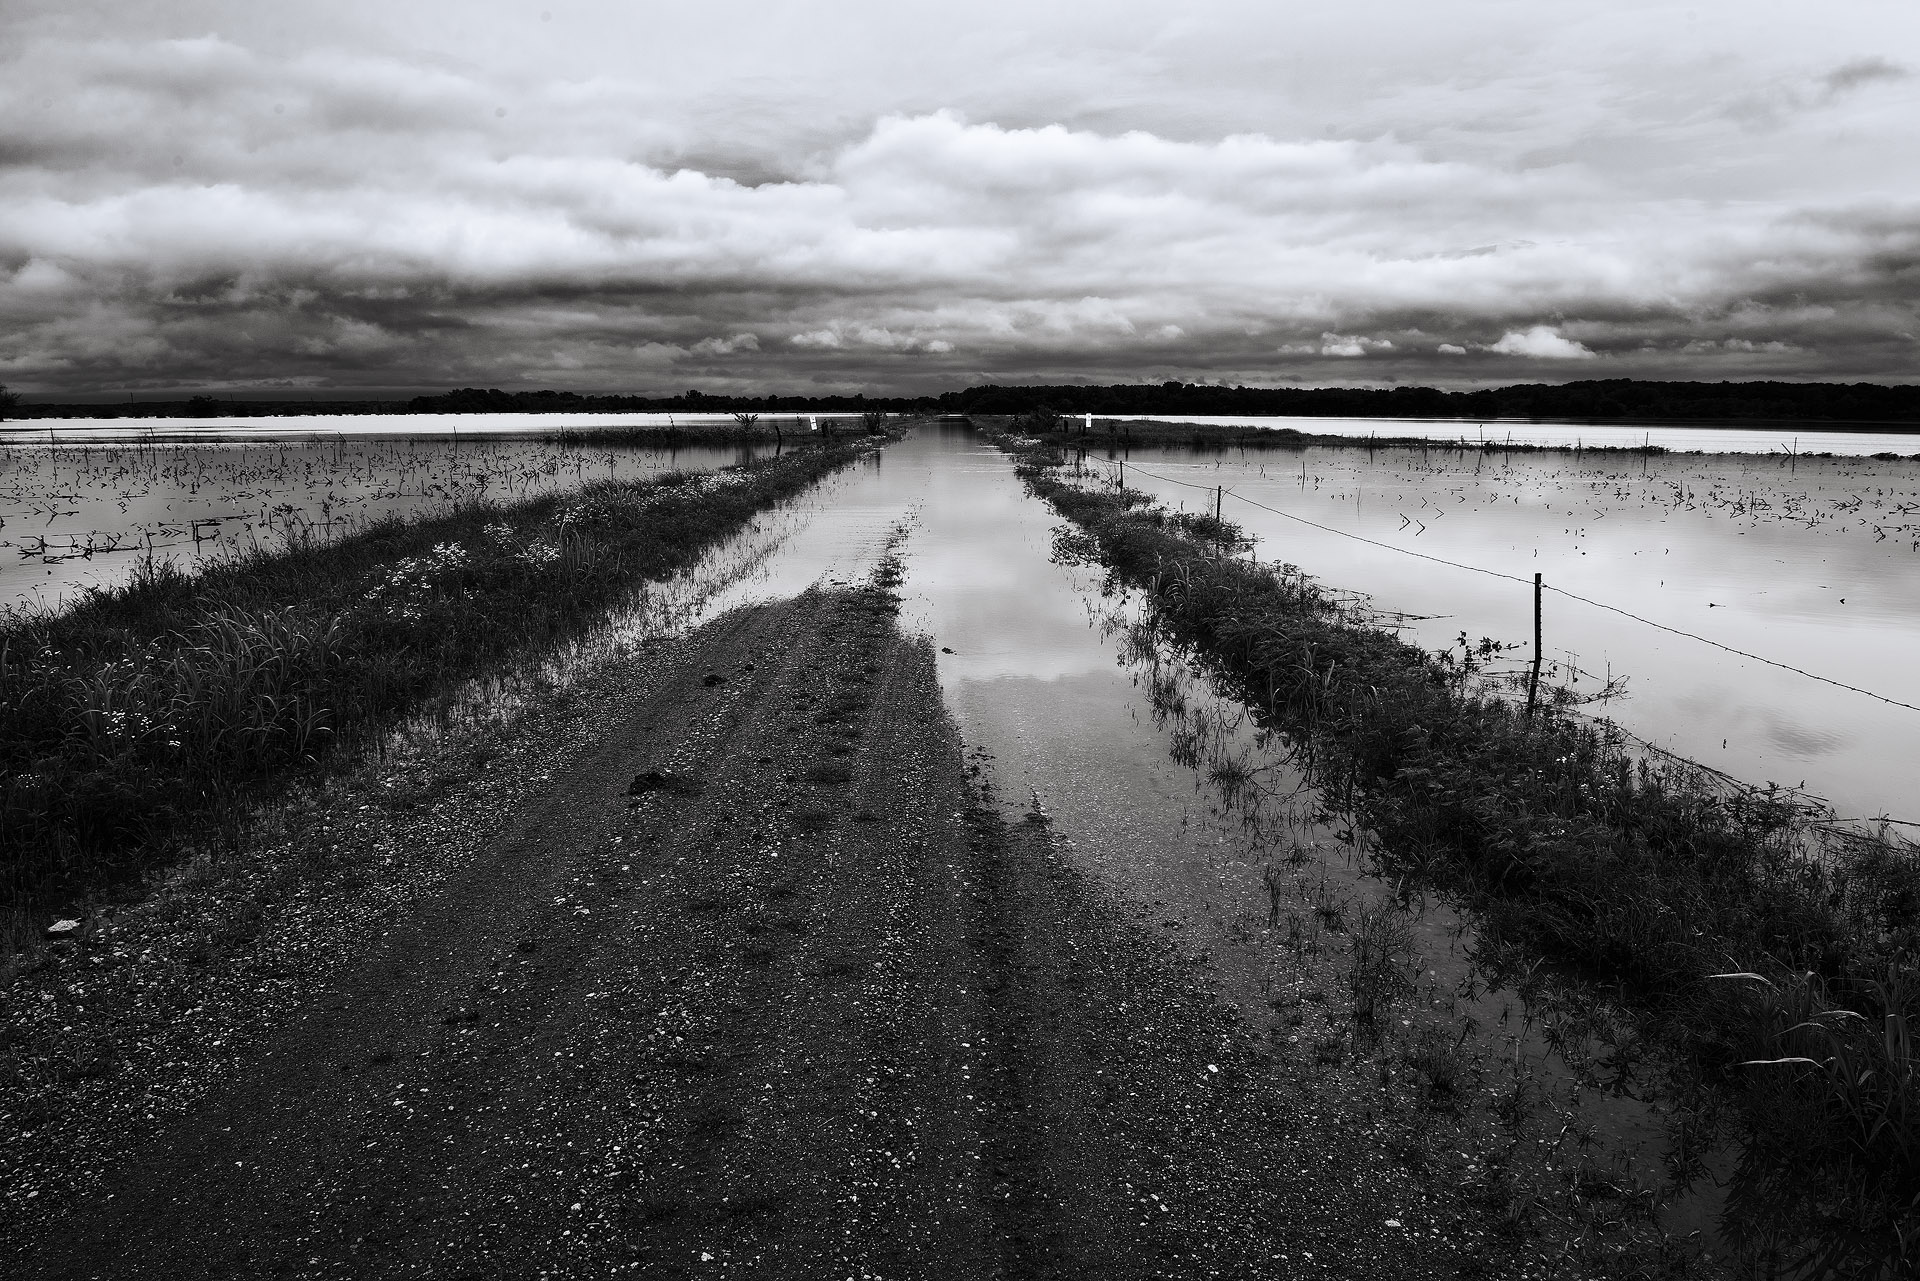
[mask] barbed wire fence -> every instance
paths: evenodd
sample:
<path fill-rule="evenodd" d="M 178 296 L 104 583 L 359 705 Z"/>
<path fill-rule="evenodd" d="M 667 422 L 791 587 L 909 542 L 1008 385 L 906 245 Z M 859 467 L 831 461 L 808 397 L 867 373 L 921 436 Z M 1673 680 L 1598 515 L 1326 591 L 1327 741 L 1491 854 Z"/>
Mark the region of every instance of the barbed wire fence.
<path fill-rule="evenodd" d="M 1112 468 L 1114 484 L 1124 488 L 1126 472 L 1214 495 L 1216 517 L 1229 498 L 1298 524 L 1401 555 L 1533 588 L 1535 580 L 1410 549 L 1305 518 L 1238 493 L 1223 485 L 1206 485 L 1155 472 L 1126 461 L 1081 455 L 1076 461 L 1083 467 L 1089 461 Z M 1539 586 L 1560 596 L 1748 660 L 1909 711 L 1920 712 L 1919 705 L 1745 650 L 1697 633 L 1652 620 L 1627 609 L 1543 582 Z M 1636 751 L 1660 760 L 1669 767 L 1697 771 L 1699 781 L 1712 783 L 1725 794 L 1763 790 L 1705 764 L 1660 747 L 1604 717 L 1585 718 L 1631 741 Z M 1920 832 L 1920 821 L 1893 818 L 1885 814 L 1858 818 L 1841 818 L 1826 798 L 1795 788 L 1793 793 L 1818 803 L 1818 811 L 1807 814 L 1808 825 L 1836 839 L 1859 839 L 1863 834 L 1854 826 L 1862 823 L 1898 826 Z"/>

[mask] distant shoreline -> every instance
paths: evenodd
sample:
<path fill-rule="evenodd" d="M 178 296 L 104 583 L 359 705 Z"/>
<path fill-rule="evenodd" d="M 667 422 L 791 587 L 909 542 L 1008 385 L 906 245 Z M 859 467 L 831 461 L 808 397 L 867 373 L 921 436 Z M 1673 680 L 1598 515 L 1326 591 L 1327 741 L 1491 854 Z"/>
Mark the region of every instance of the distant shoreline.
<path fill-rule="evenodd" d="M 1454 423 L 1467 427 L 1563 426 L 1568 427 L 1627 427 L 1654 430 L 1678 428 L 1706 430 L 1785 429 L 1833 433 L 1911 434 L 1920 431 L 1920 419 L 1696 418 L 1599 418 L 1560 416 L 1497 417 L 1349 414 L 1205 414 L 1212 418 L 1242 420 L 1235 422 L 1202 422 L 1094 412 L 1095 421 L 1123 421 L 1137 426 L 1178 424 L 1202 428 L 1258 431 L 1297 430 L 1244 420 L 1258 418 L 1293 418 L 1361 422 Z M 117 412 L 92 412 L 112 406 L 22 405 L 0 424 L 0 444 L 13 435 L 29 436 L 37 429 L 23 425 L 31 422 L 147 420 L 165 423 L 188 424 L 206 421 L 210 430 L 223 421 L 266 421 L 278 418 L 390 415 L 426 418 L 460 417 L 488 411 L 415 411 L 386 402 L 329 402 L 311 407 L 278 407 L 262 412 L 237 411 L 210 416 L 155 412 L 141 405 L 136 412 L 123 407 Z M 710 429 L 725 424 L 709 421 L 743 411 L 701 409 L 682 413 L 685 418 L 710 420 L 661 426 L 658 431 L 711 435 Z M 553 408 L 513 411 L 571 418 L 614 416 L 636 412 L 667 414 L 667 410 Z M 862 412 L 856 409 L 750 410 L 787 419 L 820 416 L 850 417 Z M 182 431 L 164 438 L 170 442 L 208 438 L 202 432 Z M 532 429 L 522 435 L 548 435 L 548 429 Z M 1077 411 L 1064 416 L 1077 420 L 1083 416 Z"/>
<path fill-rule="evenodd" d="M 1664 382 L 1612 379 L 1556 384 L 1519 384 L 1469 391 L 1406 386 L 1387 388 L 1267 388 L 1167 382 L 1157 384 L 976 386 L 934 395 L 715 395 L 693 390 L 670 396 L 462 388 L 436 395 L 323 400 L 307 398 L 243 400 L 205 395 L 119 404 L 60 401 L 18 404 L 8 413 L 18 421 L 57 418 L 218 418 L 332 415 L 517 413 L 579 416 L 608 413 L 713 416 L 746 413 L 765 415 L 892 413 L 1018 416 L 1040 410 L 1075 416 L 1371 419 L 1496 425 L 1785 427 L 1809 431 L 1920 431 L 1920 386 L 1822 382 Z"/>

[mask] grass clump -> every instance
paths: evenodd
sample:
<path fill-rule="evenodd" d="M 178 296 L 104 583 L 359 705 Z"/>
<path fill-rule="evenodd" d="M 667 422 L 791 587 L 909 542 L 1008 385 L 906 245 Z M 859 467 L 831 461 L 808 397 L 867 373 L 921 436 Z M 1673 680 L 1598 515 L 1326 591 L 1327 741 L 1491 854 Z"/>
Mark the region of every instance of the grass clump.
<path fill-rule="evenodd" d="M 1821 836 L 1805 801 L 1789 793 L 1733 787 L 1701 768 L 1635 759 L 1603 729 L 1550 705 L 1533 715 L 1468 680 L 1462 666 L 1429 654 L 1357 615 L 1293 567 L 1256 566 L 1226 555 L 1238 532 L 1181 520 L 1132 493 L 1079 487 L 1055 470 L 1063 457 L 1041 444 L 1012 442 L 1028 485 L 1080 528 L 1078 535 L 1120 579 L 1145 590 L 1159 626 L 1300 747 L 1313 783 L 1375 836 L 1387 872 L 1454 891 L 1477 909 L 1491 945 L 1516 957 L 1543 957 L 1637 1013 L 1649 1037 L 1742 1116 L 1745 1148 L 1727 1224 L 1734 1238 L 1803 1272 L 1894 1275 L 1920 1257 L 1920 1087 L 1911 1031 L 1920 1025 L 1920 864 L 1912 848 L 1889 838 Z M 1383 967 L 1353 976 L 1375 998 L 1388 998 Z"/>
<path fill-rule="evenodd" d="M 0 878 L 15 916 L 92 890 L 162 859 L 171 840 L 231 821 L 242 799 L 290 773 L 314 769 L 492 668 L 581 632 L 643 582 L 672 575 L 766 507 L 792 495 L 858 456 L 852 448 L 811 449 L 710 474 L 677 473 L 642 482 L 592 482 L 578 491 L 502 506 L 474 505 L 418 523 L 384 522 L 346 539 L 241 556 L 191 576 L 168 562 L 148 559 L 124 587 L 96 592 L 66 613 L 0 618 Z"/>

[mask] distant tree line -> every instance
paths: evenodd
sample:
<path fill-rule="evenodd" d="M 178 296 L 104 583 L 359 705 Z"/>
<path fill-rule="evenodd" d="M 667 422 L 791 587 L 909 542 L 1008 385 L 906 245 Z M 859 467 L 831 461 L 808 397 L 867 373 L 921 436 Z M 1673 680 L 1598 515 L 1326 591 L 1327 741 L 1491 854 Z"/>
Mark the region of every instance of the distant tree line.
<path fill-rule="evenodd" d="M 594 412 L 781 413 L 866 412 L 926 412 L 938 408 L 936 397 L 870 397 L 863 394 L 814 397 L 769 394 L 763 396 L 711 395 L 695 390 L 664 398 L 633 395 L 596 395 L 557 391 L 507 392 L 496 389 L 462 388 L 444 394 L 417 396 L 407 403 L 409 413 Z"/>
<path fill-rule="evenodd" d="M 585 411 L 720 412 L 917 412 L 1021 415 L 1040 410 L 1072 414 L 1207 414 L 1261 416 L 1688 421 L 1780 420 L 1920 423 L 1920 386 L 1766 382 L 1731 383 L 1663 382 L 1611 379 L 1556 385 L 1526 384 L 1454 393 L 1424 386 L 1377 389 L 1286 389 L 1235 387 L 1169 381 L 1155 384 L 980 386 L 934 396 L 908 397 L 830 396 L 716 396 L 692 390 L 670 398 L 592 396 L 550 391 L 513 393 L 469 388 L 409 401 L 411 412 Z"/>
<path fill-rule="evenodd" d="M 1207 414 L 1257 416 L 1686 421 L 1790 420 L 1906 423 L 1920 421 L 1920 385 L 1753 382 L 1742 383 L 1664 382 L 1612 379 L 1555 385 L 1525 384 L 1462 392 L 1407 386 L 1382 389 L 1287 389 L 1231 387 L 1175 382 L 1145 385 L 979 387 L 937 398 L 941 409 L 980 414 L 1023 414 L 1038 410 L 1077 414 Z"/>
<path fill-rule="evenodd" d="M 1199 414 L 1285 416 L 1686 421 L 1798 420 L 1920 422 L 1920 387 L 1855 384 L 1760 382 L 1738 383 L 1660 382 L 1614 379 L 1557 385 L 1525 384 L 1467 392 L 1450 392 L 1428 387 L 1377 389 L 1285 389 L 1232 387 L 1171 381 L 1156 384 L 980 386 L 934 396 L 908 397 L 828 396 L 715 396 L 692 390 L 670 398 L 592 396 L 550 391 L 513 393 L 469 388 L 409 401 L 411 412 L 595 411 L 710 412 L 930 412 L 1021 415 L 1040 410 L 1074 414 Z"/>
<path fill-rule="evenodd" d="M 22 404 L 11 411 L 17 417 L 189 417 L 221 414 L 570 412 L 803 413 L 949 413 L 1020 416 L 1039 410 L 1064 414 L 1127 415 L 1192 415 L 1554 420 L 1568 421 L 1920 423 L 1920 385 L 1763 382 L 1674 382 L 1609 379 L 1557 384 L 1526 384 L 1459 392 L 1412 386 L 1352 389 L 1261 388 L 1166 381 L 1154 384 L 981 386 L 931 396 L 797 395 L 711 395 L 693 389 L 670 397 L 466 388 L 399 401 L 350 400 L 228 401 L 205 396 L 125 405 Z"/>

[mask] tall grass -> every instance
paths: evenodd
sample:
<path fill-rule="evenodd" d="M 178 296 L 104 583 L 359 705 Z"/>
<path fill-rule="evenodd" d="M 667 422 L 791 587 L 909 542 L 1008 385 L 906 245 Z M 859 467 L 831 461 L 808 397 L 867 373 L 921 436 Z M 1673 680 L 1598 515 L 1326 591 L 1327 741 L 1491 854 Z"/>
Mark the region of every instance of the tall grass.
<path fill-rule="evenodd" d="M 1742 1110 L 1747 1140 L 1729 1230 L 1802 1271 L 1887 1276 L 1913 1265 L 1920 1211 L 1920 1113 L 1909 1029 L 1920 1026 L 1920 865 L 1911 846 L 1863 837 L 1817 841 L 1805 802 L 1787 793 L 1724 786 L 1707 770 L 1633 757 L 1602 729 L 1553 707 L 1533 716 L 1463 679 L 1461 669 L 1363 621 L 1293 568 L 1257 567 L 1226 555 L 1238 532 L 1170 515 L 1136 492 L 1081 489 L 1056 472 L 1057 452 L 1026 446 L 1020 470 L 1031 487 L 1077 524 L 1115 575 L 1145 591 L 1161 626 L 1302 747 L 1312 781 L 1372 833 L 1388 870 L 1458 892 L 1478 909 L 1487 939 L 1517 954 L 1543 956 L 1642 1013 L 1651 1034 Z"/>
<path fill-rule="evenodd" d="M 280 552 L 247 554 L 190 576 L 167 561 L 148 559 L 124 587 L 96 592 L 67 612 L 0 620 L 0 877 L 13 910 L 85 892 L 165 857 L 168 840 L 218 816 L 244 795 L 297 771 L 316 769 L 462 681 L 582 630 L 621 601 L 637 582 L 670 575 L 765 508 L 857 457 L 853 448 L 812 449 L 710 475 L 670 474 L 645 482 L 594 482 L 573 493 L 500 506 L 469 505 L 451 515 L 411 524 L 390 521 L 333 544 L 305 542 Z"/>

